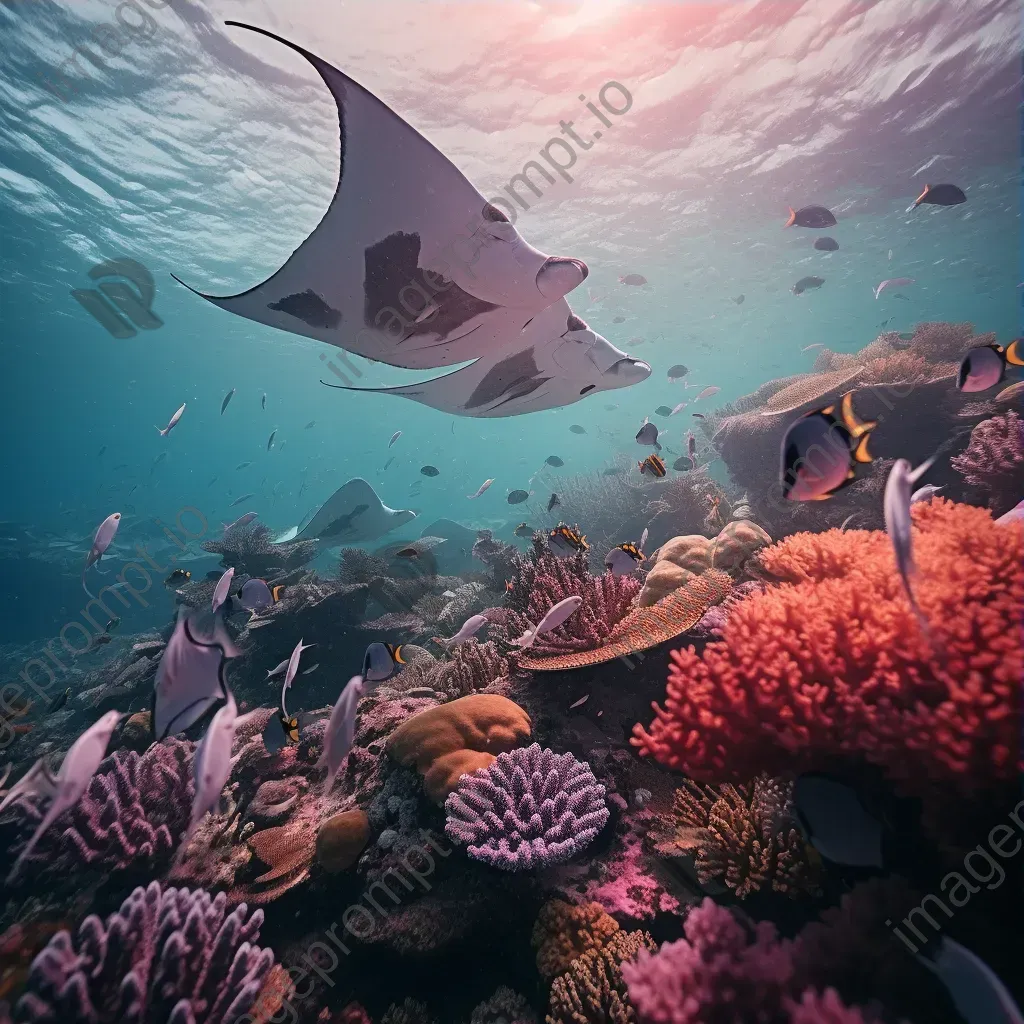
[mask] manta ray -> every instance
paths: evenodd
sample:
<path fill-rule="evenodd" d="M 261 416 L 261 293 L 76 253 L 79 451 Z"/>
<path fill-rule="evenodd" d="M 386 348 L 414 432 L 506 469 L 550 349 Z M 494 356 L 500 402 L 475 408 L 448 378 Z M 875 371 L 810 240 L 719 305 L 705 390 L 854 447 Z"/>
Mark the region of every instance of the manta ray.
<path fill-rule="evenodd" d="M 189 289 L 223 309 L 263 324 L 308 337 L 392 366 L 422 370 L 471 363 L 447 375 L 405 387 L 360 389 L 401 395 L 440 410 L 466 416 L 507 416 L 568 404 L 590 393 L 635 384 L 650 375 L 649 365 L 618 350 L 574 315 L 564 297 L 586 279 L 589 269 L 581 259 L 545 255 L 527 243 L 497 203 L 513 208 L 507 200 L 487 201 L 450 160 L 378 98 L 330 64 L 296 44 L 258 27 L 228 20 L 227 24 L 267 36 L 298 52 L 316 69 L 336 101 L 340 141 L 339 176 L 334 196 L 322 220 L 276 273 L 260 284 L 236 295 L 216 296 Z"/>
<path fill-rule="evenodd" d="M 395 510 L 383 504 L 371 485 L 363 478 L 353 478 L 345 483 L 324 502 L 305 523 L 290 529 L 275 539 L 275 543 L 283 543 L 297 539 L 314 539 L 329 547 L 347 545 L 375 539 L 413 520 L 417 514 L 411 510 Z"/>

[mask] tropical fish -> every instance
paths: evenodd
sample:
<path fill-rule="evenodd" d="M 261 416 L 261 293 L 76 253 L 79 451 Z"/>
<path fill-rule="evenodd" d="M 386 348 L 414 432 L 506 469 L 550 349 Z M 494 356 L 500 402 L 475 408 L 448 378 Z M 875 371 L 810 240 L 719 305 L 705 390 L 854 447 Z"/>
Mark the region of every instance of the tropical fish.
<path fill-rule="evenodd" d="M 95 596 L 89 591 L 85 581 L 86 573 L 89 568 L 100 561 L 110 546 L 116 534 L 121 518 L 121 513 L 117 512 L 110 515 L 100 524 L 95 533 L 90 551 L 82 571 L 81 579 L 83 588 L 89 597 L 95 600 Z"/>
<path fill-rule="evenodd" d="M 825 207 L 818 205 L 812 205 L 796 210 L 789 206 L 789 217 L 784 227 L 798 226 L 815 229 L 821 229 L 834 226 L 838 223 L 832 212 Z"/>
<path fill-rule="evenodd" d="M 636 435 L 636 442 L 643 446 L 652 446 L 660 452 L 661 446 L 658 442 L 658 431 L 657 426 L 645 419 L 644 423 Z"/>
<path fill-rule="evenodd" d="M 379 642 L 369 644 L 364 654 L 362 670 L 362 678 L 366 681 L 375 683 L 384 681 L 394 675 L 405 662 L 402 653 L 402 645 L 395 645 Z"/>
<path fill-rule="evenodd" d="M 363 679 L 360 675 L 350 679 L 341 693 L 333 708 L 324 738 L 323 751 L 316 767 L 327 767 L 327 774 L 323 793 L 325 797 L 332 788 L 337 772 L 353 745 L 358 703 L 364 691 Z"/>
<path fill-rule="evenodd" d="M 829 236 L 820 236 L 813 242 L 813 248 L 820 251 L 837 251 L 840 247 L 837 241 Z"/>
<path fill-rule="evenodd" d="M 673 407 L 669 414 L 671 416 L 678 414 L 681 411 L 686 408 L 688 403 L 684 401 L 679 403 Z M 693 414 L 696 415 L 701 415 L 699 414 Z"/>
<path fill-rule="evenodd" d="M 272 669 L 267 670 L 267 674 L 266 679 L 269 680 L 283 674 L 287 669 L 291 657 L 284 659 Z"/>
<path fill-rule="evenodd" d="M 564 462 L 559 456 L 552 455 L 545 458 L 545 464 L 556 468 L 560 468 L 564 466 Z"/>
<path fill-rule="evenodd" d="M 882 292 L 890 288 L 906 286 L 915 283 L 915 279 L 911 278 L 904 278 L 900 278 L 886 279 L 880 282 L 876 287 L 874 291 L 876 301 Z"/>
<path fill-rule="evenodd" d="M 267 397 L 266 393 L 263 393 L 261 399 L 261 408 L 265 411 Z"/>
<path fill-rule="evenodd" d="M 17 798 L 30 795 L 50 798 L 51 803 L 26 845 L 21 852 L 6 880 L 6 885 L 11 885 L 26 858 L 30 855 L 41 837 L 60 816 L 78 803 L 103 759 L 112 734 L 123 714 L 113 710 L 107 712 L 76 739 L 67 752 L 55 777 L 48 767 L 45 757 L 38 760 L 22 779 L 11 788 L 0 805 L 0 812 Z"/>
<path fill-rule="evenodd" d="M 164 581 L 165 586 L 173 588 L 180 586 L 189 581 L 191 577 L 191 571 L 176 567 Z"/>
<path fill-rule="evenodd" d="M 390 439 L 388 444 L 388 448 L 391 448 L 395 443 L 402 435 L 402 431 L 399 430 L 394 433 Z"/>
<path fill-rule="evenodd" d="M 554 604 L 543 617 L 538 625 L 529 627 L 517 640 L 511 641 L 514 645 L 524 648 L 531 647 L 538 636 L 547 633 L 560 626 L 581 607 L 583 600 L 581 596 L 570 596 Z"/>
<path fill-rule="evenodd" d="M 662 405 L 657 407 L 655 411 L 656 415 L 664 416 L 668 416 L 672 415 L 672 410 L 669 406 Z"/>
<path fill-rule="evenodd" d="M 818 289 L 825 283 L 824 279 L 813 275 L 804 277 L 797 281 L 792 290 L 793 294 L 798 295 L 809 289 Z"/>
<path fill-rule="evenodd" d="M 611 549 L 605 556 L 604 563 L 606 569 L 616 576 L 626 575 L 633 572 L 644 561 L 646 557 L 637 545 L 631 542 L 626 542 Z"/>
<path fill-rule="evenodd" d="M 949 993 L 953 1002 L 966 1024 L 1024 1024 L 1024 1015 L 1005 985 L 987 963 L 967 948 L 946 936 L 940 936 L 936 945 L 927 947 L 915 954 L 917 959 L 938 977 Z"/>
<path fill-rule="evenodd" d="M 121 618 L 116 616 L 107 621 L 105 627 L 105 631 L 109 633 L 110 632 L 117 629 L 121 623 Z"/>
<path fill-rule="evenodd" d="M 585 535 L 580 534 L 577 527 L 570 528 L 565 523 L 560 524 L 548 534 L 548 549 L 558 557 L 570 557 L 577 553 L 589 550 Z"/>
<path fill-rule="evenodd" d="M 268 439 L 266 449 L 268 452 L 273 448 L 274 442 L 276 435 L 277 431 L 276 427 L 271 433 Z"/>
<path fill-rule="evenodd" d="M 630 273 L 619 277 L 619 283 L 628 286 L 642 286 L 647 284 L 647 279 L 642 275 L 634 273 Z"/>
<path fill-rule="evenodd" d="M 155 427 L 158 431 L 161 437 L 167 436 L 172 429 L 177 425 L 186 407 L 184 402 L 171 417 L 166 427 L 162 428 L 158 426 Z"/>
<path fill-rule="evenodd" d="M 642 461 L 638 463 L 639 469 L 642 475 L 646 473 L 655 477 L 664 477 L 667 471 L 663 460 L 656 455 L 652 454 Z"/>
<path fill-rule="evenodd" d="M 1004 348 L 997 344 L 976 347 L 969 350 L 960 364 L 957 376 L 956 386 L 961 392 L 972 393 L 984 391 L 1002 382 L 1005 377 L 1007 365 L 1024 366 L 1024 348 L 1019 338 Z M 1020 388 L 1020 384 L 1011 386 L 1007 391 L 1012 391 L 1014 387 Z M 1007 392 L 1001 392 L 997 399 L 998 400 Z"/>
<path fill-rule="evenodd" d="M 303 523 L 286 531 L 273 542 L 280 544 L 296 539 L 315 539 L 329 543 L 337 538 L 346 543 L 375 539 L 413 520 L 417 514 L 411 509 L 397 510 L 384 505 L 371 485 L 365 479 L 355 478 L 346 482 Z"/>
<path fill-rule="evenodd" d="M 515 489 L 508 494 L 507 501 L 510 505 L 518 504 L 527 501 L 530 496 L 529 492 L 521 489 Z"/>
<path fill-rule="evenodd" d="M 178 858 L 184 852 L 195 829 L 206 813 L 215 811 L 219 804 L 223 790 L 230 776 L 232 767 L 231 749 L 233 742 L 237 717 L 237 707 L 231 691 L 226 691 L 226 701 L 215 714 L 195 751 L 193 763 L 195 790 L 190 821 L 178 849 Z"/>
<path fill-rule="evenodd" d="M 532 537 L 535 532 L 533 528 L 526 523 L 521 523 L 514 529 L 514 535 L 521 538 L 527 538 Z"/>
<path fill-rule="evenodd" d="M 188 611 L 183 608 L 179 612 L 172 635 L 161 656 L 155 683 L 151 716 L 154 738 L 158 743 L 169 735 L 183 732 L 202 717 L 220 700 L 228 697 L 225 674 L 226 661 L 241 654 L 226 631 L 220 611 L 215 613 L 212 634 L 207 637 L 198 632 Z"/>
<path fill-rule="evenodd" d="M 485 616 L 478 614 L 470 617 L 465 621 L 455 635 L 448 639 L 436 638 L 440 644 L 447 650 L 455 644 L 475 636 L 488 621 Z"/>
<path fill-rule="evenodd" d="M 869 435 L 878 423 L 858 421 L 853 409 L 851 391 L 842 396 L 838 411 L 835 405 L 807 413 L 789 426 L 782 440 L 780 473 L 784 499 L 794 501 L 825 500 L 856 479 L 855 466 L 873 461 L 867 447 Z M 817 458 L 817 464 L 812 464 L 812 458 Z"/>
<path fill-rule="evenodd" d="M 304 645 L 301 638 L 291 653 L 286 667 L 284 683 L 282 691 L 282 700 L 283 702 L 285 692 L 290 688 L 298 671 L 302 652 L 307 649 L 309 649 L 316 644 Z"/>
<path fill-rule="evenodd" d="M 551 512 L 556 507 L 560 506 L 561 502 L 559 496 L 553 492 L 548 501 L 546 507 L 546 512 Z"/>
<path fill-rule="evenodd" d="M 488 478 L 483 482 L 475 493 L 471 495 L 465 496 L 470 499 L 474 499 L 482 495 L 494 482 L 494 478 Z"/>
<path fill-rule="evenodd" d="M 798 776 L 793 785 L 792 800 L 795 819 L 805 839 L 824 859 L 841 866 L 865 868 L 882 868 L 884 864 L 883 853 L 883 827 L 881 821 L 866 809 L 857 791 L 845 782 L 821 773 L 807 773 Z"/>
<path fill-rule="evenodd" d="M 71 688 L 69 687 L 55 696 L 49 703 L 47 709 L 47 713 L 53 713 L 64 707 L 71 693 Z"/>
<path fill-rule="evenodd" d="M 676 364 L 669 369 L 668 374 L 668 378 L 670 382 L 674 382 L 684 377 L 689 373 L 689 369 L 684 364 Z"/>
<path fill-rule="evenodd" d="M 693 460 L 689 456 L 685 455 L 675 459 L 672 468 L 677 471 L 686 472 L 695 468 Z"/>
<path fill-rule="evenodd" d="M 569 428 L 570 432 L 582 435 L 587 433 L 586 429 L 582 426 L 578 424 L 572 424 Z"/>
<path fill-rule="evenodd" d="M 431 465 L 424 465 L 420 470 L 421 474 L 427 477 L 435 477 L 439 475 L 439 470 L 435 467 Z"/>
<path fill-rule="evenodd" d="M 222 401 L 220 412 L 222 416 L 236 392 L 236 388 L 232 388 L 225 396 Z"/>
<path fill-rule="evenodd" d="M 696 402 L 706 397 L 711 397 L 721 391 L 720 387 L 714 386 L 707 386 L 700 391 L 693 401 Z"/>
<path fill-rule="evenodd" d="M 234 529 L 244 527 L 258 517 L 258 513 L 252 512 L 247 512 L 233 522 L 223 524 L 225 534 Z M 244 498 L 238 499 L 239 502 L 246 500 L 253 495 L 249 495 Z"/>
<path fill-rule="evenodd" d="M 910 509 L 914 485 L 927 471 L 936 460 L 934 455 L 914 470 L 907 459 L 896 459 L 887 479 L 883 500 L 883 507 L 886 529 L 894 549 L 896 564 L 911 606 L 923 628 L 927 633 L 927 623 L 918 605 L 911 586 L 911 579 L 916 573 L 912 551 L 912 521 Z"/>
<path fill-rule="evenodd" d="M 239 505 L 253 498 L 255 494 L 251 493 L 248 493 L 237 498 L 230 503 L 229 507 L 234 507 Z"/>
<path fill-rule="evenodd" d="M 279 601 L 285 588 L 281 585 L 270 587 L 265 580 L 257 578 L 250 578 L 240 588 L 236 596 L 241 608 L 254 612 L 259 612 L 271 606 Z M 232 614 L 238 610 L 233 608 Z"/>
<path fill-rule="evenodd" d="M 315 419 L 310 421 L 305 425 L 304 429 L 307 430 L 312 429 L 316 424 Z"/>
<path fill-rule="evenodd" d="M 297 716 L 289 715 L 284 706 L 284 694 L 282 690 L 281 709 L 270 717 L 262 733 L 262 737 L 266 750 L 271 754 L 275 754 L 287 746 L 299 744 L 300 736 L 299 721 Z"/>
<path fill-rule="evenodd" d="M 234 567 L 229 567 L 222 575 L 218 581 L 212 596 L 212 611 L 215 612 L 227 601 L 230 595 L 230 589 L 234 574 Z"/>
<path fill-rule="evenodd" d="M 944 485 L 926 485 L 913 492 L 910 498 L 910 503 L 913 504 L 924 501 L 928 501 L 944 488 Z"/>
<path fill-rule="evenodd" d="M 958 186 L 950 184 L 942 184 L 934 186 L 926 184 L 912 206 L 915 208 L 922 204 L 929 204 L 943 206 L 953 206 L 967 202 L 966 194 Z"/>

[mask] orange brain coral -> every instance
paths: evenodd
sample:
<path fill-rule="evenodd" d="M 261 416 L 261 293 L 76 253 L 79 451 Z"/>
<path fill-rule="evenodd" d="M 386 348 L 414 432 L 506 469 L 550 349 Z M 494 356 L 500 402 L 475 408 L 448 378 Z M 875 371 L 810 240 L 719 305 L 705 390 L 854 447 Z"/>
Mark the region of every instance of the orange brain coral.
<path fill-rule="evenodd" d="M 922 793 L 944 785 L 966 795 L 1013 778 L 1020 760 L 1021 680 L 1024 674 L 1020 617 L 1024 599 L 1024 533 L 1020 526 L 996 526 L 985 509 L 936 499 L 914 507 L 915 594 L 929 622 L 937 649 L 932 650 L 918 627 L 895 569 L 891 546 L 884 532 L 797 534 L 761 553 L 762 564 L 784 583 L 734 605 L 720 641 L 709 644 L 701 657 L 692 648 L 673 652 L 666 699 L 649 729 L 636 725 L 632 741 L 642 752 L 701 781 L 738 780 L 762 770 L 801 770 L 846 757 L 863 758 L 884 768 L 904 791 Z"/>

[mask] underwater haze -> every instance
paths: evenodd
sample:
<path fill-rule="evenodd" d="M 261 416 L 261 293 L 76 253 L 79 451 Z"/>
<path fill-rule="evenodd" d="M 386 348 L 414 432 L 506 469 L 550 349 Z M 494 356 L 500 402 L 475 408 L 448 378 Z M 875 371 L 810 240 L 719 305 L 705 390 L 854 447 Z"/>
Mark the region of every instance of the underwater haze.
<path fill-rule="evenodd" d="M 989 854 L 995 829 L 1021 830 L 1021 501 L 1024 497 L 1021 192 L 1021 5 L 1019 0 L 288 0 L 34 0 L 0 4 L 0 334 L 2 342 L 0 549 L 5 608 L 0 627 L 0 795 L 0 1024 L 141 1024 L 586 1022 L 700 1024 L 751 997 L 741 1021 L 945 1024 L 1020 1021 L 1024 991 L 1014 959 L 1024 855 Z M 111 953 L 87 978 L 52 952 L 87 920 L 187 914 L 215 921 L 189 957 L 132 933 L 181 989 L 148 987 L 133 1017 L 112 996 L 129 968 Z M 379 914 L 363 897 L 402 865 L 422 885 Z M 716 940 L 732 951 L 740 994 L 698 966 Z M 375 926 L 331 946 L 326 931 L 357 905 Z M 927 929 L 918 908 L 960 886 L 969 894 Z M 977 848 L 992 868 L 983 880 L 963 858 Z M 771 922 L 754 945 L 750 921 Z"/>

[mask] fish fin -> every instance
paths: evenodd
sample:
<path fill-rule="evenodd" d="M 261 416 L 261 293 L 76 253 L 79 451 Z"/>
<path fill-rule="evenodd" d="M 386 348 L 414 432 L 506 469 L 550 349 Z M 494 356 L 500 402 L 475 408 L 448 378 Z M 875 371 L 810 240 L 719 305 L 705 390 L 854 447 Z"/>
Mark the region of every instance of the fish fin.
<path fill-rule="evenodd" d="M 1007 346 L 1004 354 L 1007 361 L 1011 364 L 1017 366 L 1024 366 L 1024 350 L 1022 350 L 1021 339 L 1016 339 Z"/>
<path fill-rule="evenodd" d="M 271 588 L 271 592 L 272 598 L 275 603 L 280 601 L 281 597 L 281 594 L 285 588 L 284 585 L 277 585 Z"/>
<path fill-rule="evenodd" d="M 869 435 L 866 432 L 860 439 L 851 456 L 858 462 L 864 464 L 873 462 L 873 457 L 868 450 Z"/>
<path fill-rule="evenodd" d="M 915 469 L 909 474 L 909 481 L 912 485 L 931 468 L 937 458 L 937 454 L 932 456 Z"/>
<path fill-rule="evenodd" d="M 394 659 L 398 664 L 407 664 L 401 653 L 403 644 L 391 648 L 391 652 Z"/>
<path fill-rule="evenodd" d="M 796 221 L 797 213 L 792 207 L 788 207 L 789 212 L 789 216 L 786 223 L 784 227 L 788 228 L 794 225 Z"/>
<path fill-rule="evenodd" d="M 925 198 L 928 194 L 931 188 L 930 184 L 925 184 L 924 188 L 913 204 L 915 208 L 922 203 Z"/>

